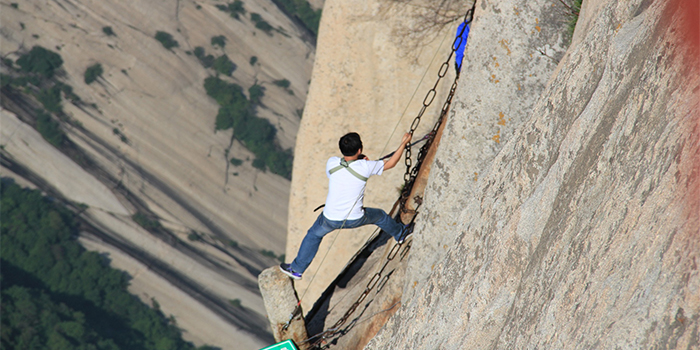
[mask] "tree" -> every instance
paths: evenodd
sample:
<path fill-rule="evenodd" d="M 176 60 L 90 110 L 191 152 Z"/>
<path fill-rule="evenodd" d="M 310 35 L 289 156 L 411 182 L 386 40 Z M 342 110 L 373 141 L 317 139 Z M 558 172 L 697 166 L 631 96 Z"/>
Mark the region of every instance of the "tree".
<path fill-rule="evenodd" d="M 222 35 L 218 35 L 220 36 L 215 36 L 211 38 L 211 45 L 214 46 L 225 47 L 226 43 L 226 37 Z"/>
<path fill-rule="evenodd" d="M 87 252 L 77 241 L 79 226 L 73 214 L 56 202 L 43 197 L 40 191 L 24 189 L 9 181 L 3 179 L 0 188 L 0 214 L 3 219 L 0 223 L 0 247 L 2 283 L 0 292 L 2 305 L 0 346 L 4 349 L 93 349 L 107 350 L 128 349 L 155 349 L 159 346 L 177 350 L 196 349 L 193 345 L 184 341 L 178 328 L 158 310 L 152 309 L 127 291 L 128 281 L 126 274 L 109 267 L 105 258 L 94 252 Z"/>
<path fill-rule="evenodd" d="M 100 63 L 95 63 L 95 64 L 87 68 L 84 74 L 84 80 L 86 84 L 90 84 L 102 76 L 103 72 L 103 69 Z"/>
<path fill-rule="evenodd" d="M 116 35 L 110 26 L 106 26 L 102 28 L 103 33 L 109 36 L 116 36 Z"/>
<path fill-rule="evenodd" d="M 214 60 L 212 67 L 213 69 L 222 74 L 229 76 L 231 76 L 232 72 L 236 69 L 236 65 L 229 59 L 227 55 L 222 55 Z"/>
<path fill-rule="evenodd" d="M 261 15 L 257 13 L 251 13 L 251 20 L 255 23 L 255 27 L 263 31 L 269 35 L 272 35 L 271 32 L 274 28 L 267 22 L 263 19 Z"/>
<path fill-rule="evenodd" d="M 157 31 L 155 37 L 155 39 L 159 41 L 165 48 L 169 50 L 173 48 L 174 47 L 178 47 L 179 43 L 174 39 L 172 35 L 166 32 L 162 31 Z"/>
<path fill-rule="evenodd" d="M 60 55 L 56 53 L 39 46 L 34 46 L 29 53 L 23 55 L 15 62 L 21 67 L 21 71 L 29 73 L 36 73 L 48 79 L 54 76 L 55 71 L 61 67 L 63 61 Z"/>
<path fill-rule="evenodd" d="M 264 87 L 257 84 L 252 85 L 248 90 L 250 98 L 251 103 L 254 104 L 259 104 L 261 99 L 264 95 L 265 88 Z"/>

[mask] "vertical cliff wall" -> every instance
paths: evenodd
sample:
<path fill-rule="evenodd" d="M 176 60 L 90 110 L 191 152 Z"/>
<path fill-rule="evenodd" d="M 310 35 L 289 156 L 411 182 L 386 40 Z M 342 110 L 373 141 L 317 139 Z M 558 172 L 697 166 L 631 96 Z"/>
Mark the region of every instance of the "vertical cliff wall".
<path fill-rule="evenodd" d="M 698 4 L 691 1 L 586 1 L 571 45 L 521 125 L 516 126 L 514 135 L 489 162 L 456 162 L 452 155 L 483 150 L 479 143 L 461 138 L 480 129 L 458 127 L 473 119 L 482 124 L 492 121 L 491 114 L 468 107 L 478 104 L 480 86 L 469 84 L 469 78 L 484 68 L 473 60 L 474 51 L 493 50 L 493 45 L 472 39 L 467 57 L 473 64 L 461 82 L 456 105 L 440 148 L 428 190 L 430 215 L 420 217 L 408 267 L 402 307 L 367 348 L 373 349 L 396 348 L 436 349 L 441 348 L 563 348 L 588 349 L 697 348 L 700 311 L 700 277 L 697 270 L 700 251 L 700 152 L 698 118 L 700 79 L 698 63 Z M 480 1 L 472 35 L 501 40 L 479 20 L 515 10 L 502 2 Z M 504 33 L 519 32 L 519 21 L 501 29 Z M 491 137 L 493 132 L 480 132 L 481 140 Z M 448 196 L 452 193 L 464 194 L 460 201 Z"/>
<path fill-rule="evenodd" d="M 363 140 L 365 154 L 374 160 L 396 149 L 404 132 L 408 130 L 421 105 L 424 95 L 434 85 L 439 67 L 449 52 L 457 25 L 446 26 L 443 31 L 416 40 L 396 34 L 413 21 L 411 9 L 385 1 L 372 0 L 351 2 L 331 0 L 325 3 L 318 41 L 317 58 L 314 65 L 309 93 L 297 140 L 289 206 L 288 237 L 286 255 L 289 262 L 295 257 L 303 236 L 319 214 L 312 210 L 325 202 L 328 182 L 325 173 L 325 165 L 328 157 L 340 155 L 338 140 L 345 132 L 359 132 Z M 376 228 L 372 226 L 359 229 L 337 231 L 326 236 L 315 259 L 301 281 L 295 282 L 305 310 L 309 310 L 312 304 Z M 405 168 L 401 163 L 396 168 L 368 181 L 364 202 L 365 206 L 380 207 L 388 212 L 399 194 Z M 443 83 L 438 87 L 437 102 L 427 111 L 420 127 L 416 132 L 416 138 L 430 130 L 438 116 L 439 109 L 454 77 L 454 69 L 450 66 Z M 437 51 L 444 53 L 433 60 Z M 418 90 L 417 98 L 411 97 Z M 421 77 L 427 73 L 422 84 Z"/>

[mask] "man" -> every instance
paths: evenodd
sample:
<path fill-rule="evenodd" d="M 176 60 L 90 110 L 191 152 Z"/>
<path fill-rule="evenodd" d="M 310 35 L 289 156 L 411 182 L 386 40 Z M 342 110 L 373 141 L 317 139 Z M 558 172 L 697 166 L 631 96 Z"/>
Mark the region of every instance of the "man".
<path fill-rule="evenodd" d="M 370 161 L 366 156 L 362 155 L 363 146 L 359 134 L 353 132 L 345 135 L 339 140 L 339 147 L 343 157 L 332 157 L 327 161 L 326 174 L 329 179 L 329 188 L 323 212 L 318 217 L 304 238 L 298 252 L 297 256 L 291 264 L 282 263 L 279 268 L 292 279 L 300 279 L 314 258 L 321 242 L 325 235 L 337 229 L 346 228 L 354 228 L 370 224 L 376 225 L 392 236 L 398 243 L 402 243 L 408 232 L 409 228 L 391 218 L 384 210 L 375 208 L 363 208 L 363 202 L 364 192 L 367 179 L 374 175 L 381 175 L 383 171 L 393 168 L 399 161 L 407 144 L 411 139 L 411 134 L 407 133 L 403 136 L 401 142 L 396 151 L 389 159 L 382 161 Z"/>

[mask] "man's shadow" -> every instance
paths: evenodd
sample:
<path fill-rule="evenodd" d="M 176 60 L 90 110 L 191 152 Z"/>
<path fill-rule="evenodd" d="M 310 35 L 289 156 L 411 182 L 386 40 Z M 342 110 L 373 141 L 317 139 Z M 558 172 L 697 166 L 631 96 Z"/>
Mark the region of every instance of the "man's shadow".
<path fill-rule="evenodd" d="M 362 248 L 357 256 L 352 261 L 336 278 L 322 294 L 309 312 L 305 315 L 305 321 L 308 335 L 312 337 L 324 331 L 325 322 L 331 310 L 330 302 L 335 292 L 339 289 L 345 289 L 348 285 L 356 276 L 375 251 L 383 251 L 387 244 L 394 244 L 394 239 L 387 233 L 382 231 Z"/>

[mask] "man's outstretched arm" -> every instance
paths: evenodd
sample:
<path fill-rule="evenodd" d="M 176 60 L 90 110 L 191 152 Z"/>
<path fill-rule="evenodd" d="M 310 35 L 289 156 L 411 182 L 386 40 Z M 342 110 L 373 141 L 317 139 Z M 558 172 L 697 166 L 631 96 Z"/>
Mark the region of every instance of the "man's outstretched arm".
<path fill-rule="evenodd" d="M 388 170 L 394 167 L 399 161 L 402 158 L 403 152 L 407 144 L 411 141 L 412 135 L 409 133 L 405 133 L 402 138 L 401 142 L 397 149 L 392 156 L 388 159 L 384 161 L 384 170 Z"/>

